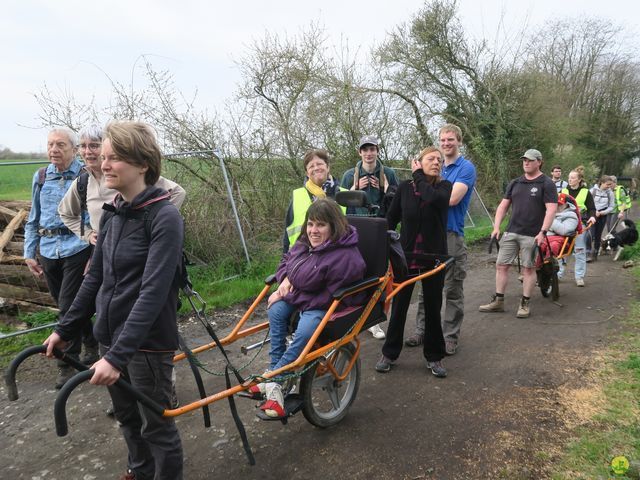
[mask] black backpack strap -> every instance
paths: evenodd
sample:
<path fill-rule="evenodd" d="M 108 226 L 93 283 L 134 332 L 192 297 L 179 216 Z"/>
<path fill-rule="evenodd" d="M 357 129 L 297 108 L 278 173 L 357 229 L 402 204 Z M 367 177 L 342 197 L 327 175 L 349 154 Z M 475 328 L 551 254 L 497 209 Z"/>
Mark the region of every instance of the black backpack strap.
<path fill-rule="evenodd" d="M 87 211 L 87 191 L 89 176 L 89 172 L 83 167 L 77 179 L 76 185 L 77 191 L 80 197 L 81 211 L 81 237 L 84 237 L 84 222 L 83 213 Z"/>
<path fill-rule="evenodd" d="M 178 333 L 178 341 L 180 349 L 184 352 L 188 361 L 198 389 L 201 400 L 207 397 L 203 382 L 197 362 L 193 353 L 182 336 Z M 202 407 L 203 417 L 205 428 L 211 427 L 210 413 L 208 403 Z"/>

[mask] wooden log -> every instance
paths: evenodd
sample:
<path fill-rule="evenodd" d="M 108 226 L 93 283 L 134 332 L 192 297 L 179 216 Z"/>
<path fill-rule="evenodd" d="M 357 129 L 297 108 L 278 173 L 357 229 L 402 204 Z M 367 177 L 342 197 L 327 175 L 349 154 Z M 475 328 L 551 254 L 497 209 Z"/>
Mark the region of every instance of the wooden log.
<path fill-rule="evenodd" d="M 15 307 L 22 312 L 31 313 L 42 311 L 46 311 L 59 312 L 58 308 L 47 306 L 42 305 L 30 302 L 12 299 L 7 299 L 2 306 L 3 308 L 7 308 Z"/>
<path fill-rule="evenodd" d="M 36 277 L 31 273 L 25 263 L 21 265 L 3 265 L 0 271 L 0 282 L 12 285 L 31 287 L 44 292 L 48 292 L 47 284 L 44 277 Z"/>
<path fill-rule="evenodd" d="M 8 242 L 5 248 L 5 252 L 10 255 L 22 255 L 24 250 L 24 242 L 13 241 L 9 241 L 11 242 Z"/>
<path fill-rule="evenodd" d="M 56 306 L 55 302 L 49 293 L 41 292 L 31 288 L 16 286 L 3 283 L 0 283 L 0 297 L 8 299 L 12 299 L 26 301 L 37 304 L 55 307 Z"/>
<path fill-rule="evenodd" d="M 25 201 L 17 200 L 15 201 L 0 201 L 0 205 L 7 208 L 18 211 L 21 209 L 31 210 L 31 201 Z"/>
<path fill-rule="evenodd" d="M 18 214 L 18 211 L 0 205 L 0 222 L 7 224 Z"/>
<path fill-rule="evenodd" d="M 5 255 L 4 257 L 0 259 L 0 263 L 4 265 L 9 264 L 19 265 L 20 264 L 24 264 L 24 258 L 21 254 L 20 256 L 15 255 Z"/>
<path fill-rule="evenodd" d="M 3 249 L 7 244 L 13 237 L 15 231 L 22 223 L 27 217 L 28 212 L 22 208 L 18 213 L 11 221 L 4 230 L 0 238 L 0 262 L 4 254 Z"/>

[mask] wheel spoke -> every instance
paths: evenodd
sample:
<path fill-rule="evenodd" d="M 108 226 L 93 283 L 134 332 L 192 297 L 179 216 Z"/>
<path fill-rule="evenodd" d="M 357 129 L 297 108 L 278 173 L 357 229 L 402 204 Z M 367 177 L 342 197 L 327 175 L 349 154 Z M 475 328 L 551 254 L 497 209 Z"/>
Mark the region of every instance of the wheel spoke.
<path fill-rule="evenodd" d="M 332 404 L 334 409 L 337 410 L 340 408 L 340 402 L 339 393 L 340 389 L 337 387 L 332 385 L 326 389 L 327 394 Z"/>
<path fill-rule="evenodd" d="M 316 388 L 326 389 L 328 388 L 332 385 L 334 378 L 330 373 L 326 373 L 328 374 L 325 374 L 320 377 L 315 377 L 314 381 L 313 382 L 313 387 Z"/>

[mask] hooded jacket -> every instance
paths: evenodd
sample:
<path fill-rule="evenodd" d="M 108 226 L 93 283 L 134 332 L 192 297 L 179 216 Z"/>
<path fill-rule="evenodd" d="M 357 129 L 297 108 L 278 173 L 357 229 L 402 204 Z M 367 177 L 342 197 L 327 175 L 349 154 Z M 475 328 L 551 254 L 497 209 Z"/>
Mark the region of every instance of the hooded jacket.
<path fill-rule="evenodd" d="M 151 222 L 150 239 L 145 229 L 145 219 L 139 214 L 143 206 L 168 193 L 152 185 L 144 190 L 130 204 L 118 196 L 115 201 L 116 213 L 105 221 L 104 215 L 90 269 L 71 307 L 55 330 L 65 340 L 70 339 L 83 321 L 91 315 L 95 299 L 96 321 L 94 327 L 94 334 L 99 343 L 110 348 L 104 358 L 117 369 L 123 370 L 138 350 L 172 352 L 178 348 L 176 316 L 178 285 L 178 269 L 181 260 L 183 240 L 183 221 L 176 207 L 167 200 L 160 200 L 165 203 L 157 211 Z"/>
<path fill-rule="evenodd" d="M 277 270 L 276 277 L 280 284 L 286 277 L 294 288 L 282 299 L 302 311 L 313 310 L 327 310 L 333 300 L 332 294 L 341 288 L 363 279 L 366 269 L 365 263 L 358 249 L 358 234 L 353 226 L 349 226 L 349 231 L 342 237 L 334 242 L 330 240 L 314 248 L 310 246 L 306 237 L 299 238 L 289 252 L 285 254 Z M 342 302 L 342 306 L 358 305 L 364 302 L 364 294 L 356 294 L 348 297 Z"/>
<path fill-rule="evenodd" d="M 564 236 L 574 235 L 578 226 L 578 217 L 575 206 L 571 203 L 567 201 L 566 207 L 563 211 L 556 214 L 553 222 L 547 234 L 549 236 L 555 235 Z"/>

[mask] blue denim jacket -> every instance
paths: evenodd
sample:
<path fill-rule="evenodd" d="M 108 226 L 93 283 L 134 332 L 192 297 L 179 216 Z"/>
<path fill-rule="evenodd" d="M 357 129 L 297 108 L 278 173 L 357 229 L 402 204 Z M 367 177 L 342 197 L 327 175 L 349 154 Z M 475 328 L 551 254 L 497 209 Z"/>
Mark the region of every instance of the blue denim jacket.
<path fill-rule="evenodd" d="M 38 171 L 35 172 L 32 181 L 32 206 L 28 220 L 25 226 L 24 258 L 35 259 L 37 247 L 43 257 L 54 259 L 69 257 L 89 247 L 88 243 L 78 238 L 75 234 L 47 236 L 39 236 L 38 229 L 43 228 L 51 230 L 65 227 L 58 213 L 58 206 L 73 181 L 79 174 L 83 165 L 78 159 L 74 159 L 67 170 L 61 173 L 51 164 L 47 166 L 45 180 L 41 190 L 38 184 Z"/>

